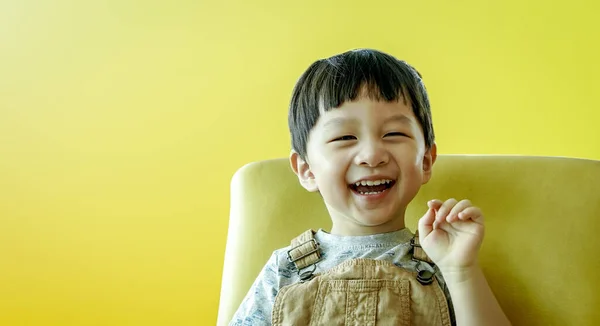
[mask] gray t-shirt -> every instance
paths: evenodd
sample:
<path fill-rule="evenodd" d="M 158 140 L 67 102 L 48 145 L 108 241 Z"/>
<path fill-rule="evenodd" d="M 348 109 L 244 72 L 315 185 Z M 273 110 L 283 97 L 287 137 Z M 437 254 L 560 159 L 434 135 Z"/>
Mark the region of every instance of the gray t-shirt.
<path fill-rule="evenodd" d="M 316 231 L 315 238 L 321 249 L 321 259 L 317 264 L 315 273 L 324 272 L 347 260 L 359 258 L 389 261 L 400 267 L 415 271 L 418 263 L 411 259 L 411 248 L 410 241 L 414 235 L 408 228 L 393 232 L 363 236 L 344 236 L 332 235 L 322 230 Z M 274 252 L 260 273 L 235 314 L 230 325 L 239 326 L 271 325 L 271 315 L 276 296 L 280 288 L 298 282 L 299 277 L 293 263 L 289 262 L 287 258 L 287 253 L 290 247 L 285 247 Z M 436 278 L 445 292 L 450 309 L 452 324 L 455 325 L 454 315 L 450 296 L 440 271 L 434 266 Z"/>

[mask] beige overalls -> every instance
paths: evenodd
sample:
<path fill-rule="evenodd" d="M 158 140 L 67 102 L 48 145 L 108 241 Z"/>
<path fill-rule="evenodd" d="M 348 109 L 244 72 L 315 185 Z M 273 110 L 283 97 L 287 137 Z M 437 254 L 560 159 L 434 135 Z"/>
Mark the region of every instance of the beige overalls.
<path fill-rule="evenodd" d="M 320 257 L 320 249 L 311 229 L 293 240 L 288 255 L 289 260 L 295 264 L 300 277 L 300 282 L 281 288 L 276 297 L 272 314 L 272 326 L 285 325 L 328 325 L 365 326 L 386 325 L 451 326 L 448 304 L 444 293 L 431 270 L 421 269 L 417 272 L 401 268 L 388 261 L 365 259 L 356 259 L 348 260 L 323 273 L 313 274 Z M 413 248 L 413 259 L 428 266 L 432 262 L 419 245 L 417 233 L 411 241 Z"/>

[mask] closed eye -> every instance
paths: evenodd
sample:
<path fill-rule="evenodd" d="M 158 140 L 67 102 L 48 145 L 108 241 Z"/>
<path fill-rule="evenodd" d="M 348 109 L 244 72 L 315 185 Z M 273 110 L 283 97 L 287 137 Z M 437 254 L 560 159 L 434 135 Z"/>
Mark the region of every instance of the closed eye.
<path fill-rule="evenodd" d="M 333 141 L 345 141 L 358 139 L 354 136 L 350 135 L 345 135 L 340 137 L 339 137 L 332 140 Z"/>
<path fill-rule="evenodd" d="M 404 137 L 408 137 L 408 135 L 404 133 L 400 132 L 392 132 L 385 134 L 384 138 L 385 137 L 398 137 L 396 136 Z"/>

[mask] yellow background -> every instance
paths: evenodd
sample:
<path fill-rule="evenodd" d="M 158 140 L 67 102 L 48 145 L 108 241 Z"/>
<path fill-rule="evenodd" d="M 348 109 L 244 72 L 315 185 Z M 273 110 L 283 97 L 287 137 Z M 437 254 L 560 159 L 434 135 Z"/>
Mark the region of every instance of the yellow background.
<path fill-rule="evenodd" d="M 228 216 L 229 180 L 235 170 L 246 162 L 284 156 L 288 154 L 287 104 L 295 80 L 313 60 L 358 47 L 375 47 L 406 60 L 421 70 L 430 93 L 440 153 L 500 153 L 573 156 L 600 159 L 600 122 L 599 6 L 596 1 L 415 1 L 144 1 L 8 0 L 0 2 L 0 325 L 213 325 L 216 317 Z"/>

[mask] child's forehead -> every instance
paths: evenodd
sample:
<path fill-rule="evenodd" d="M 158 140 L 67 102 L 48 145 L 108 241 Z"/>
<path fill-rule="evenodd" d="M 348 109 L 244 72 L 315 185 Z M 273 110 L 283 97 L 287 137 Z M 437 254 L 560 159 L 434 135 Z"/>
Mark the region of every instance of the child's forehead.
<path fill-rule="evenodd" d="M 329 129 L 352 124 L 353 125 L 366 123 L 371 124 L 383 124 L 396 123 L 410 125 L 417 123 L 416 118 L 410 106 L 406 105 L 403 101 L 374 101 L 366 99 L 361 101 L 355 101 L 347 102 L 340 106 L 323 112 L 319 118 L 319 122 L 317 126 L 325 129 Z"/>

